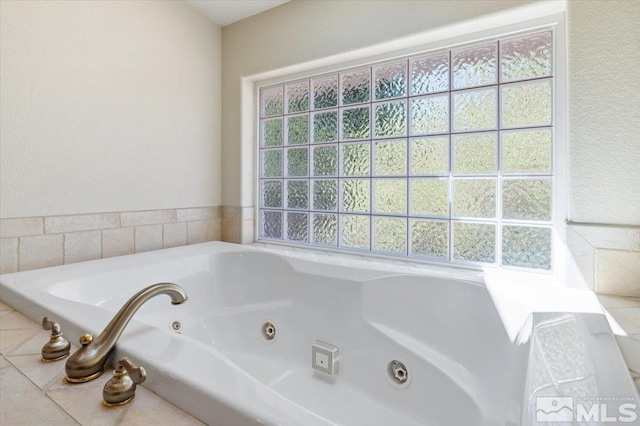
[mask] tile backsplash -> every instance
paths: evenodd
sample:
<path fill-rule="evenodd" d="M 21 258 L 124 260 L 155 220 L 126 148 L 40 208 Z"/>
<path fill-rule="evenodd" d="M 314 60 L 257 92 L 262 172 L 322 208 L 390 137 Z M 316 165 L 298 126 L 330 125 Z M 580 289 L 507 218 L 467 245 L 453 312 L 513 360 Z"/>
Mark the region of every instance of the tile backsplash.
<path fill-rule="evenodd" d="M 0 219 L 0 270 L 2 274 L 73 263 L 210 241 L 220 240 L 222 236 L 222 207 L 204 207 L 202 208 L 168 209 L 144 211 L 37 217 Z M 241 216 L 232 215 L 232 220 L 226 226 L 232 229 Z M 232 239 L 236 232 L 226 232 L 230 236 L 226 241 L 239 242 Z"/>

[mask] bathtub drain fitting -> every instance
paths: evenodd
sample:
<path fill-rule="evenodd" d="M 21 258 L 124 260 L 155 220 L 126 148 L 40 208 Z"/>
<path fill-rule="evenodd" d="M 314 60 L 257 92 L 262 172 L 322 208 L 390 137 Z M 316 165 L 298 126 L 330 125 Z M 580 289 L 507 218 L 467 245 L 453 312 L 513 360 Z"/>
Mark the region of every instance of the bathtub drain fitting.
<path fill-rule="evenodd" d="M 176 331 L 176 332 L 181 330 L 181 323 L 178 321 L 173 321 L 171 324 L 171 326 L 172 330 Z"/>

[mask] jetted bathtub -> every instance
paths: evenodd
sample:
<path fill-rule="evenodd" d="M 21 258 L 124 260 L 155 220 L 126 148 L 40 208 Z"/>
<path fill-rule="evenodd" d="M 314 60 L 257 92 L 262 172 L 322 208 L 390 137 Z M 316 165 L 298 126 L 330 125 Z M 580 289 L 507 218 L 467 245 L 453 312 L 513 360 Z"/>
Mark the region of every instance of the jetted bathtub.
<path fill-rule="evenodd" d="M 0 276 L 1 299 L 38 322 L 45 315 L 60 321 L 66 337 L 75 342 L 83 332 L 100 333 L 117 310 L 139 289 L 158 282 L 173 282 L 183 287 L 190 296 L 186 304 L 174 306 L 166 295 L 156 296 L 143 305 L 122 334 L 111 362 L 124 355 L 146 368 L 148 376 L 145 386 L 210 425 L 346 425 L 350 426 L 453 425 L 510 425 L 535 424 L 537 396 L 618 396 L 637 402 L 637 395 L 606 320 L 594 298 L 591 313 L 532 313 L 517 309 L 520 318 L 525 318 L 516 334 L 510 333 L 506 318 L 481 279 L 462 280 L 427 274 L 412 274 L 331 264 L 286 256 L 262 249 L 216 242 Z M 506 306 L 520 306 L 506 297 Z"/>

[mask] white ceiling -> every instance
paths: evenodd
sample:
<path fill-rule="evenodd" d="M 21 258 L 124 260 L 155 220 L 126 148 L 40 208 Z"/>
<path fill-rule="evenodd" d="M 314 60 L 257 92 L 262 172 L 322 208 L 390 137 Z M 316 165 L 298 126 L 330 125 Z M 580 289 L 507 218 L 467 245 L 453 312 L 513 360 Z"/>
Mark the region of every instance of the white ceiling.
<path fill-rule="evenodd" d="M 283 4 L 290 0 L 186 0 L 191 4 L 197 8 L 219 25 L 224 26 L 235 22 Z"/>

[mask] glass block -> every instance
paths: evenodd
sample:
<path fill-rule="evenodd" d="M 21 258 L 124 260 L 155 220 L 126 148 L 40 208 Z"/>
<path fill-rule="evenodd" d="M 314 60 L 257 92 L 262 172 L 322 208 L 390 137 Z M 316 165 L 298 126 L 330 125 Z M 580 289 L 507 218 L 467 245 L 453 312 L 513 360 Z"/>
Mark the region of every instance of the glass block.
<path fill-rule="evenodd" d="M 459 89 L 497 83 L 497 43 L 494 42 L 452 51 L 453 73 L 453 89 Z"/>
<path fill-rule="evenodd" d="M 289 180 L 286 182 L 287 194 L 287 201 L 286 206 L 290 209 L 308 209 L 308 193 L 309 189 L 308 181 L 304 180 Z"/>
<path fill-rule="evenodd" d="M 513 84 L 501 86 L 502 110 L 502 127 L 506 128 L 545 125 L 550 125 L 552 122 L 552 80 L 543 80 L 539 81 Z"/>
<path fill-rule="evenodd" d="M 407 92 L 407 64 L 406 60 L 402 62 L 374 67 L 375 95 L 375 100 L 382 100 L 397 97 L 406 96 Z"/>
<path fill-rule="evenodd" d="M 283 85 L 274 87 L 261 89 L 261 116 L 266 117 L 268 116 L 281 115 L 283 114 Z"/>
<path fill-rule="evenodd" d="M 311 80 L 314 103 L 314 108 L 318 109 L 334 107 L 338 106 L 338 74 L 315 78 Z"/>
<path fill-rule="evenodd" d="M 375 128 L 374 137 L 387 137 L 402 136 L 406 135 L 407 120 L 406 101 L 401 101 L 399 102 L 394 102 L 375 105 Z"/>
<path fill-rule="evenodd" d="M 552 34 L 550 30 L 542 33 L 533 34 L 501 41 L 501 58 L 502 82 L 507 82 L 549 76 L 552 74 Z"/>
<path fill-rule="evenodd" d="M 275 181 L 262 181 L 262 207 L 278 208 L 282 208 L 282 181 L 279 180 Z"/>
<path fill-rule="evenodd" d="M 448 259 L 448 223 L 443 221 L 436 221 L 417 219 L 410 219 L 410 232 L 411 244 L 410 255 L 434 257 Z"/>
<path fill-rule="evenodd" d="M 341 210 L 348 212 L 370 212 L 370 181 L 362 179 L 347 179 L 340 182 L 341 190 Z"/>
<path fill-rule="evenodd" d="M 282 149 L 275 149 L 271 150 L 263 150 L 261 154 L 262 162 L 262 176 L 267 177 L 281 177 L 283 174 L 283 153 Z"/>
<path fill-rule="evenodd" d="M 378 217 L 373 217 L 374 250 L 378 251 L 398 253 L 406 254 L 407 248 L 407 220 L 404 218 Z"/>
<path fill-rule="evenodd" d="M 551 173 L 552 169 L 552 133 L 551 129 L 536 130 L 512 131 L 502 133 L 502 173 Z"/>
<path fill-rule="evenodd" d="M 411 215 L 425 216 L 438 216 L 447 217 L 449 213 L 448 179 L 430 178 L 422 178 L 418 179 L 410 179 L 410 195 L 411 193 L 410 203 L 411 207 L 410 212 Z"/>
<path fill-rule="evenodd" d="M 411 100 L 411 135 L 415 135 L 441 133 L 447 133 L 449 130 L 449 97 L 447 93 L 444 95 L 437 95 L 414 99 Z"/>
<path fill-rule="evenodd" d="M 337 191 L 337 180 L 312 180 L 313 194 L 313 210 L 337 210 L 337 200 L 338 196 Z"/>
<path fill-rule="evenodd" d="M 496 216 L 496 179 L 454 179 L 453 186 L 453 196 L 454 200 L 453 207 L 453 215 L 457 217 L 492 218 Z"/>
<path fill-rule="evenodd" d="M 287 155 L 287 176 L 295 177 L 304 176 L 308 176 L 309 166 L 308 152 L 308 148 L 291 148 L 286 150 Z"/>
<path fill-rule="evenodd" d="M 341 74 L 341 82 L 342 104 L 345 105 L 366 102 L 370 101 L 370 68 L 347 72 Z"/>
<path fill-rule="evenodd" d="M 495 263 L 495 225 L 491 224 L 482 224 L 458 222 L 453 222 L 453 243 L 454 247 L 453 254 L 453 259 L 489 263 Z"/>
<path fill-rule="evenodd" d="M 368 139 L 370 132 L 370 118 L 369 107 L 358 108 L 346 109 L 341 111 L 342 131 L 342 139 L 345 140 Z"/>
<path fill-rule="evenodd" d="M 305 114 L 306 115 L 291 116 L 286 118 L 287 122 L 287 144 L 290 145 L 300 144 L 304 144 L 308 143 L 309 137 L 309 117 Z"/>
<path fill-rule="evenodd" d="M 449 136 L 437 136 L 439 137 L 419 138 L 410 139 L 410 173 L 413 175 L 430 175 L 447 174 L 449 171 Z"/>
<path fill-rule="evenodd" d="M 340 220 L 340 245 L 346 247 L 353 248 L 366 249 L 370 248 L 370 216 L 352 215 L 341 215 Z"/>
<path fill-rule="evenodd" d="M 407 174 L 407 142 L 404 138 L 399 140 L 391 140 L 379 141 L 374 143 L 374 156 L 375 160 L 374 165 L 374 174 L 378 175 L 395 176 Z"/>
<path fill-rule="evenodd" d="M 282 118 L 263 120 L 261 122 L 262 133 L 261 131 L 261 146 L 271 147 L 276 146 L 281 146 L 283 143 L 283 122 Z"/>
<path fill-rule="evenodd" d="M 261 211 L 261 237 L 273 239 L 282 239 L 282 212 L 278 211 Z"/>
<path fill-rule="evenodd" d="M 365 176 L 370 174 L 370 144 L 367 142 L 363 143 L 359 143 L 341 144 L 342 174 L 346 176 Z"/>
<path fill-rule="evenodd" d="M 457 135 L 453 135 L 453 147 L 454 151 L 453 164 L 453 174 L 494 174 L 497 172 L 498 142 L 497 133 L 491 133 L 484 133 Z"/>
<path fill-rule="evenodd" d="M 338 140 L 338 115 L 337 111 L 330 111 L 328 112 L 315 113 L 313 116 L 313 142 L 316 143 L 333 142 Z"/>
<path fill-rule="evenodd" d="M 453 94 L 453 130 L 456 132 L 464 131 L 491 130 L 496 128 L 497 124 L 497 95 L 495 87 L 494 88 L 483 89 L 460 92 Z"/>
<path fill-rule="evenodd" d="M 308 241 L 308 213 L 301 213 L 287 212 L 287 239 L 291 241 L 306 242 Z"/>
<path fill-rule="evenodd" d="M 504 226 L 502 238 L 502 264 L 504 265 L 547 270 L 551 270 L 551 260 L 552 256 L 551 247 L 551 228 L 518 226 Z"/>
<path fill-rule="evenodd" d="M 309 108 L 309 83 L 308 79 L 303 81 L 285 85 L 285 91 L 287 106 L 287 113 L 293 113 L 307 111 Z"/>
<path fill-rule="evenodd" d="M 449 52 L 424 57 L 414 58 L 410 60 L 411 76 L 411 95 L 419 95 L 449 90 Z"/>
<path fill-rule="evenodd" d="M 552 179 L 503 179 L 503 218 L 508 219 L 515 219 L 547 221 L 551 220 L 552 184 Z"/>
<path fill-rule="evenodd" d="M 313 148 L 313 176 L 336 176 L 338 172 L 338 149 L 336 145 L 332 145 L 328 146 L 319 146 Z"/>
<path fill-rule="evenodd" d="M 318 244 L 337 245 L 337 214 L 313 214 L 312 219 L 312 242 Z"/>
<path fill-rule="evenodd" d="M 407 179 L 375 179 L 373 183 L 374 189 L 374 196 L 373 211 L 377 213 L 402 214 L 406 214 L 407 210 Z"/>

